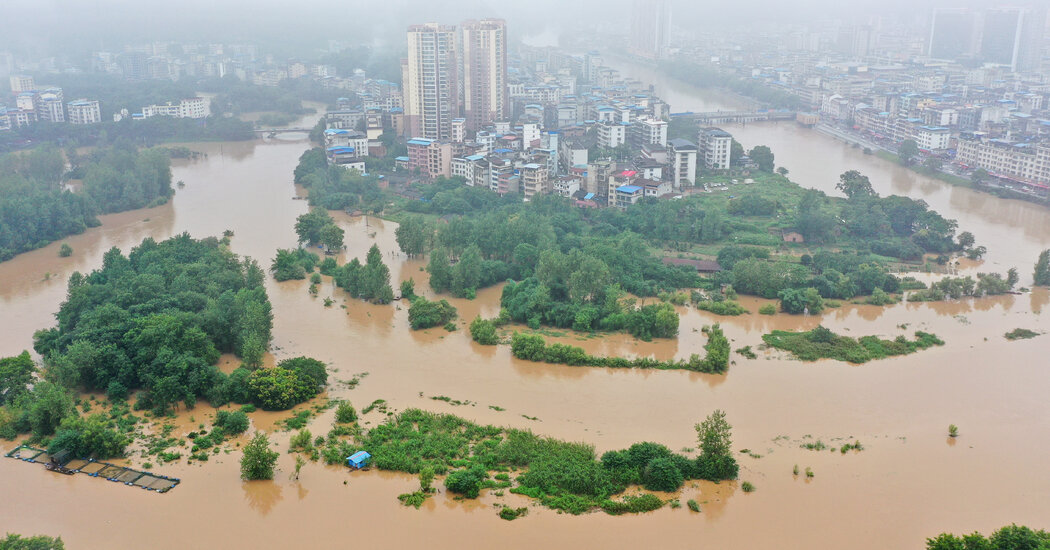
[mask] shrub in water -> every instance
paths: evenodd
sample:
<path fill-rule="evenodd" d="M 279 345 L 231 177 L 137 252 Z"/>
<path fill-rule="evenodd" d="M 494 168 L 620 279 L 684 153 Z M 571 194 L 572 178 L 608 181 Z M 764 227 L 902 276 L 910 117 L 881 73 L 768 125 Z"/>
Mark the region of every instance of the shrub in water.
<path fill-rule="evenodd" d="M 336 410 L 336 421 L 339 423 L 348 423 L 353 422 L 357 419 L 357 415 L 356 411 L 350 402 L 346 401 L 341 401 Z"/>

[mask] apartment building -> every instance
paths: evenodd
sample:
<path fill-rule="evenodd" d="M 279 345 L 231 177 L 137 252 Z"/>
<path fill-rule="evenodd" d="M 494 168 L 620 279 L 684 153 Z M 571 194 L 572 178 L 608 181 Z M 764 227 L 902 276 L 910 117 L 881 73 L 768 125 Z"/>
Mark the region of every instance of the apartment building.
<path fill-rule="evenodd" d="M 728 169 L 731 163 L 732 135 L 719 128 L 709 127 L 700 130 L 698 136 L 698 158 L 703 160 L 705 167 L 709 169 Z"/>
<path fill-rule="evenodd" d="M 97 100 L 92 100 L 80 99 L 67 103 L 67 110 L 68 120 L 70 124 L 79 125 L 95 124 L 101 122 L 101 114 L 100 105 Z"/>

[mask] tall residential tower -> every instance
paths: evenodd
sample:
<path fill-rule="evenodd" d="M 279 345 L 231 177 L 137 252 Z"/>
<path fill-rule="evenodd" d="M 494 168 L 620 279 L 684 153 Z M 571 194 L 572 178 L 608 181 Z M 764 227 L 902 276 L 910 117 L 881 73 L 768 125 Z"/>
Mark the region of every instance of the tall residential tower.
<path fill-rule="evenodd" d="M 438 140 L 451 138 L 451 121 L 459 115 L 458 69 L 455 26 L 431 24 L 409 26 L 407 34 L 408 56 L 402 62 L 406 130 L 409 137 L 419 137 Z"/>
<path fill-rule="evenodd" d="M 652 59 L 657 59 L 666 55 L 670 36 L 670 0 L 635 0 L 633 17 L 631 23 L 631 51 L 636 55 Z"/>
<path fill-rule="evenodd" d="M 509 114 L 507 76 L 506 23 L 499 19 L 487 19 L 479 21 L 466 21 L 461 25 L 462 87 L 463 108 L 467 128 L 475 131 L 491 123 L 506 120 Z"/>

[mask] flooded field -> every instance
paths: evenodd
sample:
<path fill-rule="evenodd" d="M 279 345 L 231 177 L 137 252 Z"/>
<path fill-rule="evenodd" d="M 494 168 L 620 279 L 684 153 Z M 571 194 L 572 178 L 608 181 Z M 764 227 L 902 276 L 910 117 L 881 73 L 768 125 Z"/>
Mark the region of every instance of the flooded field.
<path fill-rule="evenodd" d="M 460 310 L 459 330 L 409 331 L 406 304 L 374 306 L 349 298 L 326 278 L 318 298 L 309 297 L 306 281 L 266 282 L 275 315 L 273 348 L 276 359 L 308 354 L 331 364 L 329 396 L 350 399 L 359 410 L 375 399 L 386 399 L 392 410 L 419 407 L 591 444 L 600 452 L 652 440 L 676 449 L 697 446 L 694 425 L 716 408 L 724 409 L 734 427 L 734 446 L 763 456 L 738 455 L 742 479 L 754 483 L 758 491 L 745 495 L 735 482 L 687 484 L 681 499 L 697 498 L 704 512 L 667 508 L 637 517 L 614 517 L 599 513 L 575 517 L 533 506 L 528 517 L 510 523 L 497 518 L 495 503 L 522 506 L 528 501 L 512 494 L 459 503 L 442 493 L 418 510 L 402 507 L 395 496 L 418 486 L 415 476 L 307 464 L 299 481 L 288 480 L 294 468 L 286 432 L 274 437 L 282 453 L 274 482 L 241 482 L 238 469 L 239 452 L 218 455 L 206 464 L 157 466 L 154 471 L 183 480 L 176 490 L 160 495 L 82 476 L 60 476 L 12 459 L 0 461 L 0 531 L 62 536 L 71 548 L 309 547 L 340 541 L 382 548 L 428 545 L 436 548 L 637 547 L 640 541 L 656 547 L 921 549 L 925 538 L 943 531 L 987 531 L 1012 522 L 1050 528 L 1050 473 L 1044 468 L 1050 445 L 1042 435 L 1050 430 L 1049 336 L 1009 343 L 1002 334 L 1016 327 L 1047 330 L 1048 291 L 956 303 L 895 305 L 886 308 L 846 305 L 818 317 L 746 315 L 727 319 L 683 307 L 679 339 L 644 343 L 624 335 L 596 337 L 566 333 L 552 338 L 604 355 L 653 355 L 666 360 L 703 352 L 702 326 L 720 321 L 734 348 L 758 345 L 770 329 L 809 329 L 820 323 L 841 334 L 894 336 L 924 330 L 940 335 L 947 345 L 908 356 L 855 366 L 831 361 L 803 363 L 771 350 L 750 361 L 735 353 L 727 376 L 676 371 L 633 371 L 546 365 L 512 359 L 508 346 L 486 347 L 473 344 L 465 327 L 475 315 L 496 315 L 500 288 L 485 289 L 475 301 L 451 300 Z M 198 238 L 233 230 L 232 249 L 268 267 L 276 249 L 295 246 L 294 220 L 308 208 L 290 179 L 298 156 L 310 146 L 303 135 L 250 143 L 190 144 L 208 158 L 174 163 L 175 180 L 186 182 L 167 206 L 103 217 L 103 226 L 67 240 L 76 252 L 69 258 L 57 257 L 59 242 L 0 264 L 0 357 L 30 349 L 34 330 L 52 325 L 70 273 L 98 268 L 103 253 L 114 245 L 125 251 L 148 235 L 160 239 L 186 231 Z M 1050 246 L 1050 211 L 949 187 L 871 159 L 810 131 L 752 125 L 738 131 L 746 146 L 766 142 L 803 185 L 831 189 L 839 171 L 859 166 L 879 189 L 924 198 L 990 249 L 984 270 L 1018 266 L 1026 283 L 1039 250 Z M 375 218 L 335 216 L 347 232 L 348 256 L 362 257 L 372 244 L 380 245 L 395 281 L 414 278 L 417 290 L 427 288 L 423 260 L 408 260 L 397 251 L 393 224 Z M 861 453 L 815 452 L 798 447 L 806 434 L 829 443 L 855 437 L 866 446 Z M 178 419 L 184 430 L 214 412 L 203 403 Z M 254 426 L 270 430 L 281 413 L 252 413 Z M 325 433 L 333 420 L 331 410 L 312 421 L 313 433 Z M 815 471 L 813 479 L 791 475 L 795 464 Z M 338 382 L 368 372 L 354 390 Z M 453 406 L 430 396 L 472 401 L 475 405 Z M 961 427 L 958 440 L 947 439 L 948 423 Z M 743 299 L 753 313 L 767 301 Z M 383 418 L 375 411 L 363 419 L 372 426 Z M 333 308 L 322 307 L 325 295 L 337 300 Z M 804 163 L 806 155 L 829 160 Z"/>

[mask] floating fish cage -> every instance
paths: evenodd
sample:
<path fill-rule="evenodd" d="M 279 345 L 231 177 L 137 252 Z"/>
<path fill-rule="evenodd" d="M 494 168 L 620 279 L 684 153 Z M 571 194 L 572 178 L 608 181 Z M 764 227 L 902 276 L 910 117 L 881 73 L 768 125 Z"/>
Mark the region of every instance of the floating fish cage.
<path fill-rule="evenodd" d="M 70 474 L 80 473 L 139 488 L 160 493 L 167 492 L 179 484 L 181 480 L 150 472 L 142 471 L 92 459 L 68 459 L 59 453 L 52 457 L 45 450 L 25 445 L 20 445 L 4 456 L 28 462 L 43 464 L 50 470 L 61 473 Z"/>

